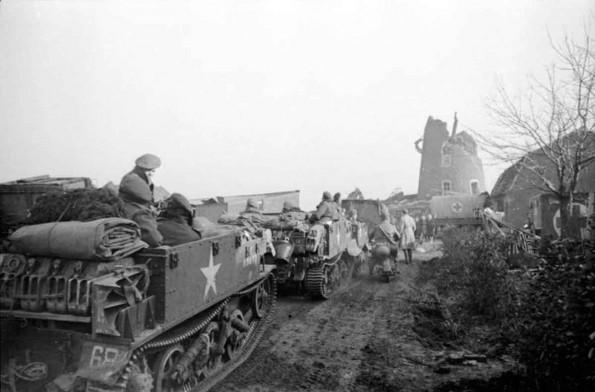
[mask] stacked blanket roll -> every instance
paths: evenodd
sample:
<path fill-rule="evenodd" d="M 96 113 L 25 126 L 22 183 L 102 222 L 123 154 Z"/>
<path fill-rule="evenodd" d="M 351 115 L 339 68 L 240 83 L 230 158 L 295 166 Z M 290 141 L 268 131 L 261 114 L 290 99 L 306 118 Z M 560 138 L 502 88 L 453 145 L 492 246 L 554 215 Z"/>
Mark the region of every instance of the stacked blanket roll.
<path fill-rule="evenodd" d="M 32 256 L 41 256 L 83 260 L 96 260 L 113 261 L 127 256 L 143 248 L 149 247 L 146 243 L 140 240 L 140 229 L 134 221 L 121 218 L 105 218 L 92 221 L 84 222 L 75 221 L 44 223 L 22 227 L 13 233 L 9 239 L 16 252 Z"/>

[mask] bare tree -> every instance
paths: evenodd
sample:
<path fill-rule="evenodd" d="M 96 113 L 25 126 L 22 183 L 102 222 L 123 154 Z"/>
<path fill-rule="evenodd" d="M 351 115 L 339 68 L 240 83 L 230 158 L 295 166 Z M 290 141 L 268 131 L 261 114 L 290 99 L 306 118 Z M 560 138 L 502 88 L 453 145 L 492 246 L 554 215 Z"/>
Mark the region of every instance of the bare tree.
<path fill-rule="evenodd" d="M 534 77 L 530 78 L 528 94 L 515 98 L 511 96 L 501 81 L 498 84 L 495 95 L 487 100 L 486 105 L 489 114 L 504 129 L 498 134 L 487 135 L 472 131 L 489 154 L 498 161 L 516 165 L 518 171 L 533 186 L 558 198 L 560 207 L 561 237 L 567 237 L 570 212 L 574 194 L 581 176 L 585 174 L 585 168 L 595 163 L 595 48 L 593 31 L 585 26 L 584 35 L 580 41 L 567 37 L 559 44 L 551 43 L 559 61 L 547 68 L 545 80 Z M 595 26 L 595 16 L 590 23 Z"/>

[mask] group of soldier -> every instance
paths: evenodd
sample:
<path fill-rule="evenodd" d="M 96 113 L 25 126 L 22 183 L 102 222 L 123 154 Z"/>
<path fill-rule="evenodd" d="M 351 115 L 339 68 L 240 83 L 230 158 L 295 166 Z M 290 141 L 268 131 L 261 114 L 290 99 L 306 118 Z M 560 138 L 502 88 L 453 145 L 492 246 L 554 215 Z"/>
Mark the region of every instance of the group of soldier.
<path fill-rule="evenodd" d="M 178 193 L 172 194 L 165 202 L 158 216 L 155 216 L 154 206 L 154 186 L 151 177 L 161 164 L 160 158 L 152 154 L 144 154 L 135 161 L 135 167 L 121 179 L 119 190 L 119 195 L 124 202 L 127 215 L 138 224 L 141 230 L 141 239 L 152 247 L 167 245 L 171 246 L 201 239 L 201 234 L 193 225 L 193 209 L 187 198 Z M 384 205 L 380 213 L 381 222 L 369 232 L 370 239 L 375 243 L 388 245 L 395 260 L 400 248 L 403 252 L 406 263 L 412 263 L 412 253 L 415 246 L 416 221 L 408 214 L 407 208 L 400 210 L 395 224 L 391 223 L 390 214 Z M 348 212 L 347 217 L 341 206 L 341 194 L 337 193 L 333 196 L 326 190 L 322 195 L 322 199 L 314 212 L 308 215 L 289 201 L 285 202 L 279 218 L 282 221 L 302 221 L 326 223 L 345 218 L 352 220 L 357 220 L 357 211 L 353 209 Z M 240 218 L 250 222 L 251 224 L 259 227 L 266 223 L 268 219 L 262 212 L 257 201 L 248 198 L 245 210 L 240 213 Z"/>
<path fill-rule="evenodd" d="M 178 193 L 172 194 L 166 201 L 157 218 L 153 209 L 154 201 L 154 185 L 151 178 L 155 171 L 161 164 L 160 158 L 152 154 L 144 154 L 135 161 L 135 167 L 121 179 L 119 190 L 119 196 L 124 202 L 124 208 L 129 217 L 138 224 L 141 230 L 141 239 L 146 242 L 149 246 L 154 247 L 165 245 L 171 246 L 201 239 L 200 232 L 192 227 L 193 212 L 192 207 L 187 198 Z"/>
<path fill-rule="evenodd" d="M 326 191 L 322 194 L 322 199 L 315 212 L 310 215 L 309 219 L 310 223 L 318 222 L 333 221 L 339 220 L 344 214 L 341 205 L 341 193 L 336 193 L 332 198 L 330 192 Z"/>
<path fill-rule="evenodd" d="M 129 172 L 123 176 L 119 186 L 119 196 L 124 202 L 124 208 L 129 217 L 137 223 L 141 230 L 141 239 L 152 247 L 166 245 L 171 246 L 201 239 L 200 231 L 193 227 L 193 209 L 187 198 L 178 193 L 172 194 L 165 202 L 157 217 L 153 207 L 154 203 L 154 185 L 151 178 L 155 172 L 161 165 L 161 160 L 153 154 L 144 154 L 135 160 L 135 167 Z M 320 222 L 335 221 L 346 215 L 341 207 L 341 193 L 336 193 L 332 198 L 330 192 L 325 191 L 322 196 L 322 200 L 313 213 L 308 215 L 289 201 L 285 202 L 279 218 L 282 220 Z M 266 223 L 268 219 L 262 212 L 257 201 L 253 199 L 248 199 L 245 210 L 240 213 L 240 218 L 256 226 L 261 226 Z M 356 219 L 356 213 L 351 210 L 350 219 Z"/>
<path fill-rule="evenodd" d="M 387 245 L 390 249 L 391 258 L 397 259 L 399 248 L 403 251 L 405 262 L 409 264 L 412 262 L 412 255 L 416 239 L 415 237 L 416 225 L 414 218 L 409 215 L 408 209 L 403 208 L 398 211 L 398 217 L 394 225 L 391 221 L 391 217 L 387 208 L 383 205 L 380 214 L 381 222 L 370 231 L 369 236 L 371 241 L 377 245 Z"/>

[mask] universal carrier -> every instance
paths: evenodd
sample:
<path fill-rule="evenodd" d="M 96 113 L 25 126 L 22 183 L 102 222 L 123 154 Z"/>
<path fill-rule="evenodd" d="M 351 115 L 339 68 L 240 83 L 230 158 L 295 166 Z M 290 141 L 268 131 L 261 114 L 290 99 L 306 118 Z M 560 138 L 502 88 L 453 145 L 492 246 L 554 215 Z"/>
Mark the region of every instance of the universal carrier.
<path fill-rule="evenodd" d="M 304 223 L 292 226 L 278 224 L 271 227 L 276 253 L 275 257 L 266 256 L 266 262 L 277 267 L 276 272 L 277 281 L 280 285 L 295 287 L 314 298 L 327 299 L 333 291 L 337 289 L 345 279 L 353 273 L 361 270 L 366 262 L 367 227 L 364 223 L 347 221 L 345 218 L 337 221 L 331 221 L 309 225 Z"/>
<path fill-rule="evenodd" d="M 109 262 L 69 259 L 6 253 L 0 255 L 1 383 L 1 391 L 140 391 L 147 392 L 207 390 L 246 358 L 263 334 L 265 324 L 273 307 L 276 293 L 275 280 L 271 272 L 274 267 L 262 263 L 267 243 L 261 238 L 248 238 L 240 231 L 228 229 L 209 238 L 169 248 L 145 249 L 125 258 Z"/>

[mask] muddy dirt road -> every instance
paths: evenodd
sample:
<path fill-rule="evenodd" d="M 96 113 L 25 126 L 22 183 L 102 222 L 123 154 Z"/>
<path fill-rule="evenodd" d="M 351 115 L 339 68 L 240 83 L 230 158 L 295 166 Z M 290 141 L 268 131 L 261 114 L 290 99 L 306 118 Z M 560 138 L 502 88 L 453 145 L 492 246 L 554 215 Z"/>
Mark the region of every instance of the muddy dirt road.
<path fill-rule="evenodd" d="M 279 296 L 277 308 L 268 332 L 250 358 L 226 379 L 216 386 L 212 391 L 248 391 L 252 392 L 279 391 L 432 391 L 444 383 L 462 378 L 484 377 L 502 370 L 503 364 L 497 361 L 464 366 L 449 367 L 447 374 L 437 374 L 436 358 L 445 352 L 442 346 L 429 344 L 416 333 L 416 308 L 420 301 L 424 301 L 424 293 L 432 288 L 417 287 L 415 281 L 419 263 L 441 255 L 438 251 L 430 249 L 423 253 L 415 252 L 413 265 L 399 264 L 400 276 L 388 283 L 364 275 L 351 280 L 348 285 L 337 292 L 328 301 L 314 301 L 295 296 Z"/>

